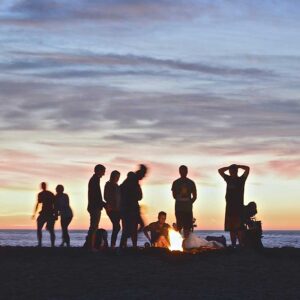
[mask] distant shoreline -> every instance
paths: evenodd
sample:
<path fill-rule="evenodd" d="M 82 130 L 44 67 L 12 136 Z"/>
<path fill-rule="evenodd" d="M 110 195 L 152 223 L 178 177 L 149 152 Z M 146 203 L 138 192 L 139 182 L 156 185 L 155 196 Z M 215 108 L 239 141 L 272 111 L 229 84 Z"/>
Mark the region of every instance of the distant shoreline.
<path fill-rule="evenodd" d="M 270 229 L 267 230 L 263 230 L 263 232 L 300 232 L 300 229 Z M 197 229 L 194 231 L 199 232 L 225 232 L 224 230 L 220 229 Z M 8 228 L 10 229 L 0 229 L 0 231 L 36 231 L 36 229 L 14 229 Z M 88 228 L 84 229 L 69 229 L 70 232 L 87 232 Z M 62 229 L 58 228 L 57 227 L 56 231 L 60 231 Z M 112 230 L 104 228 L 105 230 L 110 231 Z"/>

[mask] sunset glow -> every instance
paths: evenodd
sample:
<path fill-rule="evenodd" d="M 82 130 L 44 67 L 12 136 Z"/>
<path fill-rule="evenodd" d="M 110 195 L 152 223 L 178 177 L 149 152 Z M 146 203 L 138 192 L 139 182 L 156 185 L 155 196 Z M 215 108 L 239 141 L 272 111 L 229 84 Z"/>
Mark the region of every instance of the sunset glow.
<path fill-rule="evenodd" d="M 300 150 L 300 84 L 300 51 L 300 2 L 292 1 L 240 1 L 238 5 L 236 1 L 188 1 L 74 1 L 71 6 L 67 1 L 4 0 L 0 5 L 0 39 L 1 43 L 0 64 L 0 228 L 33 229 L 37 226 L 31 218 L 40 182 L 45 181 L 53 193 L 57 184 L 63 184 L 74 212 L 74 218 L 69 229 L 88 229 L 89 217 L 87 210 L 87 183 L 93 172 L 94 165 L 100 163 L 106 166 L 106 174 L 101 180 L 102 191 L 111 171 L 116 169 L 121 172 L 120 184 L 141 162 L 149 166 L 149 173 L 142 183 L 144 196 L 142 203 L 146 223 L 155 221 L 160 210 L 166 211 L 169 225 L 175 221 L 171 184 L 178 176 L 178 166 L 185 163 L 189 168 L 189 177 L 196 182 L 199 197 L 194 204 L 194 215 L 198 229 L 224 229 L 224 221 L 226 184 L 217 172 L 218 168 L 235 163 L 249 165 L 251 169 L 245 190 L 245 204 L 255 200 L 258 210 L 257 218 L 262 221 L 263 229 L 300 229 Z M 111 223 L 103 210 L 100 226 L 111 230 Z"/>

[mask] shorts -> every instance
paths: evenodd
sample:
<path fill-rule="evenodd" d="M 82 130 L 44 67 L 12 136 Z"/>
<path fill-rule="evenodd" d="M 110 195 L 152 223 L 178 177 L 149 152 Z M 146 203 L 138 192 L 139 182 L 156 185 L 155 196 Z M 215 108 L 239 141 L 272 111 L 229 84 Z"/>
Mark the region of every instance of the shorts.
<path fill-rule="evenodd" d="M 46 229 L 49 231 L 53 231 L 54 229 L 55 219 L 53 215 L 50 215 L 40 214 L 38 218 L 37 219 L 37 225 L 38 229 L 42 229 L 46 223 Z"/>
<path fill-rule="evenodd" d="M 192 211 L 187 211 L 189 212 L 183 211 L 175 211 L 176 221 L 177 227 L 179 231 L 183 228 L 183 229 L 187 231 L 192 229 L 193 227 L 193 215 Z"/>

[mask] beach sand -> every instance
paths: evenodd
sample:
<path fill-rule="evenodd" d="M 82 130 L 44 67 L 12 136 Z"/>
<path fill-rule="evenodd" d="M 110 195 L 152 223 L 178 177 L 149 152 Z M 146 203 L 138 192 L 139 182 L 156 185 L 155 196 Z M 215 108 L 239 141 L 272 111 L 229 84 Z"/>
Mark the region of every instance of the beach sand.
<path fill-rule="evenodd" d="M 213 251 L 195 254 L 171 253 L 167 251 L 154 249 L 148 249 L 137 251 L 130 249 L 122 253 L 111 251 L 96 253 L 91 253 L 79 248 L 62 249 L 58 248 L 40 248 L 0 247 L 0 265 L 1 299 L 163 299 L 271 299 L 300 299 L 300 249 L 289 248 L 275 249 L 264 249 L 258 252 L 226 249 L 221 251 Z"/>

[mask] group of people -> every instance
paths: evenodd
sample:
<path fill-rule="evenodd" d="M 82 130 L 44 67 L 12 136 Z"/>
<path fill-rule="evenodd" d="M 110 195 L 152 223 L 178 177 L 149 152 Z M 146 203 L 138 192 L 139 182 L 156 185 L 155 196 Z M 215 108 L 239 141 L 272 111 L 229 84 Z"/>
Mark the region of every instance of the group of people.
<path fill-rule="evenodd" d="M 102 211 L 104 208 L 112 224 L 111 247 L 115 247 L 118 235 L 122 227 L 122 232 L 119 246 L 122 248 L 127 247 L 127 239 L 131 239 L 133 247 L 137 246 L 138 231 L 143 231 L 152 246 L 167 247 L 169 243 L 168 236 L 168 231 L 170 227 L 166 222 L 166 213 L 162 211 L 158 213 L 158 221 L 145 226 L 143 222 L 139 202 L 144 198 L 140 182 L 146 175 L 148 168 L 144 165 L 140 165 L 138 170 L 129 172 L 126 179 L 119 186 L 120 172 L 116 170 L 111 172 L 109 181 L 105 184 L 103 197 L 100 185 L 100 180 L 105 174 L 106 169 L 103 165 L 99 164 L 94 167 L 94 173 L 88 182 L 88 205 L 87 210 L 90 216 L 90 224 L 85 244 L 87 248 L 93 250 L 97 248 L 96 241 Z M 232 245 L 236 246 L 237 239 L 243 245 L 244 219 L 244 186 L 250 170 L 249 166 L 235 165 L 218 169 L 219 173 L 227 183 L 226 197 L 225 231 L 229 231 Z M 73 214 L 69 204 L 69 197 L 64 192 L 64 188 L 61 184 L 56 187 L 56 196 L 47 190 L 46 182 L 41 184 L 42 191 L 38 195 L 34 216 L 41 202 L 42 206 L 37 222 L 38 245 L 42 246 L 42 229 L 45 223 L 46 228 L 50 233 L 52 247 L 55 242 L 54 223 L 60 215 L 63 237 L 61 246 L 70 246 L 70 240 L 68 232 L 68 226 L 72 220 Z M 197 198 L 197 190 L 195 182 L 187 177 L 188 173 L 188 167 L 183 165 L 179 167 L 180 177 L 173 182 L 171 190 L 175 203 L 176 224 L 172 226 L 186 238 L 193 229 L 193 204 Z M 245 171 L 238 177 L 238 169 Z"/>
<path fill-rule="evenodd" d="M 65 246 L 70 247 L 70 237 L 68 231 L 68 227 L 71 222 L 73 217 L 73 213 L 71 208 L 69 204 L 69 199 L 68 195 L 64 193 L 64 189 L 63 185 L 57 185 L 56 190 L 56 196 L 51 192 L 47 190 L 47 184 L 42 181 L 41 186 L 42 191 L 38 194 L 37 201 L 32 218 L 34 220 L 40 204 L 42 205 L 42 209 L 40 210 L 39 215 L 37 219 L 37 228 L 38 246 L 41 247 L 42 245 L 42 229 L 46 223 L 46 229 L 50 232 L 51 246 L 54 247 L 55 243 L 55 234 L 54 229 L 55 221 L 60 217 L 62 232 L 62 241 L 61 246 Z"/>

